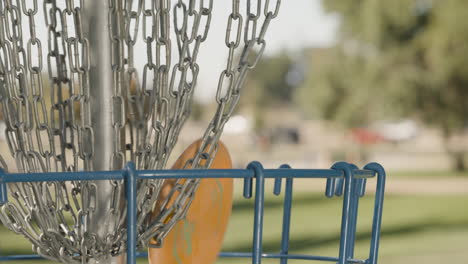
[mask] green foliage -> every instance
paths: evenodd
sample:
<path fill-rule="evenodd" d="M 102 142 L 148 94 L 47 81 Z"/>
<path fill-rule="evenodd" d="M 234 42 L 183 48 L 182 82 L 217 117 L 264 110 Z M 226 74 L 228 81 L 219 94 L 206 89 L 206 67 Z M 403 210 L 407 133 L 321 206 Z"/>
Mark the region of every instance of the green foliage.
<path fill-rule="evenodd" d="M 468 44 L 468 2 L 463 0 L 446 0 L 442 1 L 420 0 L 395 0 L 391 1 L 375 0 L 327 0 L 323 2 L 328 11 L 338 13 L 341 17 L 340 40 L 334 49 L 314 51 L 327 54 L 318 58 L 312 57 L 312 65 L 309 77 L 297 95 L 298 100 L 313 116 L 340 121 L 351 126 L 364 124 L 380 118 L 412 116 L 440 127 L 448 135 L 458 131 L 466 125 L 468 109 Z"/>
<path fill-rule="evenodd" d="M 195 121 L 199 121 L 203 120 L 204 110 L 204 105 L 194 100 L 192 103 L 191 110 L 191 118 Z"/>
<path fill-rule="evenodd" d="M 287 54 L 283 53 L 278 56 L 265 56 L 260 60 L 258 64 L 249 74 L 249 76 L 245 86 L 247 90 L 244 94 L 247 102 L 261 108 L 265 108 L 273 106 L 277 104 L 282 104 L 291 102 L 293 92 L 293 88 L 287 83 L 287 76 L 293 64 L 293 62 Z"/>
<path fill-rule="evenodd" d="M 373 85 L 369 84 L 376 83 L 371 73 L 363 70 L 358 76 L 355 69 L 362 64 L 357 60 L 351 60 L 339 50 L 335 49 L 323 49 L 312 51 L 312 71 L 308 74 L 304 85 L 300 88 L 296 94 L 296 99 L 308 115 L 314 118 L 320 119 L 335 120 L 343 124 L 351 126 L 361 125 L 376 117 L 377 113 L 368 111 L 369 107 L 375 102 L 371 100 Z"/>
<path fill-rule="evenodd" d="M 266 120 L 266 116 L 268 109 L 282 105 L 291 105 L 296 86 L 288 82 L 288 76 L 295 66 L 295 62 L 286 53 L 282 53 L 274 56 L 264 56 L 257 65 L 248 75 L 240 104 L 243 105 L 240 108 L 246 109 L 247 108 L 252 111 L 254 118 L 254 130 L 259 133 L 265 128 Z"/>

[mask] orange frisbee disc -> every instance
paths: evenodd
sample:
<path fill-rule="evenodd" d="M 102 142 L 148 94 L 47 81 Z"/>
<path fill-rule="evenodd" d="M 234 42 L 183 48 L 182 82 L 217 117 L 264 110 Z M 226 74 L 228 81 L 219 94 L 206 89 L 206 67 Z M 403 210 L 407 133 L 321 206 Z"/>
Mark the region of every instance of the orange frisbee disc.
<path fill-rule="evenodd" d="M 181 220 L 166 237 L 161 248 L 149 248 L 149 264 L 211 264 L 215 262 L 220 251 L 230 215 L 232 207 L 233 183 L 233 179 L 202 179 L 185 219 Z M 211 169 L 223 169 L 232 168 L 232 162 L 227 149 L 222 143 L 219 143 L 218 150 L 212 164 Z M 193 158 L 202 141 L 198 140 L 188 147 L 177 160 L 172 168 L 179 169 L 183 167 L 189 159 Z M 170 185 L 170 181 L 166 184 Z"/>

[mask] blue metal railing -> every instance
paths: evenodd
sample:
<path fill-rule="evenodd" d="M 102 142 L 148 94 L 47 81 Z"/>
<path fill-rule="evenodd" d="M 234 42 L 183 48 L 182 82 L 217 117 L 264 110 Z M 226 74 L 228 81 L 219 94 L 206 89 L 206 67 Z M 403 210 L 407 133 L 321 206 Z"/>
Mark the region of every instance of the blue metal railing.
<path fill-rule="evenodd" d="M 0 172 L 0 204 L 6 203 L 8 199 L 6 184 L 12 182 L 84 181 L 91 180 L 124 180 L 127 200 L 127 235 L 128 239 L 127 258 L 127 264 L 136 264 L 136 257 L 146 257 L 147 253 L 137 253 L 136 248 L 137 229 L 136 224 L 136 180 L 153 179 L 190 178 L 239 178 L 244 179 L 244 187 L 243 194 L 245 198 L 251 198 L 253 191 L 253 179 L 255 179 L 255 188 L 253 240 L 252 252 L 247 253 L 233 252 L 226 252 L 220 253 L 220 257 L 251 258 L 253 264 L 260 264 L 263 257 L 280 259 L 280 264 L 287 264 L 289 259 L 312 260 L 334 262 L 340 264 L 354 263 L 377 264 L 385 186 L 385 172 L 382 166 L 376 163 L 371 163 L 359 170 L 355 165 L 344 162 L 338 162 L 329 170 L 293 169 L 286 165 L 278 169 L 264 169 L 259 162 L 251 162 L 246 169 L 177 170 L 162 170 L 136 171 L 133 163 L 128 163 L 125 169 L 118 171 L 35 173 L 9 173 Z M 328 197 L 343 196 L 340 245 L 338 257 L 291 254 L 289 252 L 289 236 L 293 186 L 293 178 L 318 178 L 327 179 L 325 194 Z M 264 253 L 262 250 L 263 214 L 264 209 L 265 183 L 266 178 L 275 178 L 274 191 L 276 195 L 280 195 L 282 179 L 286 179 L 284 203 L 281 249 L 279 254 Z M 374 206 L 372 232 L 369 253 L 369 258 L 364 260 L 354 259 L 354 250 L 359 200 L 365 193 L 367 179 L 376 177 L 377 181 Z M 0 256 L 0 261 L 42 259 L 37 255 L 17 255 L 15 256 Z"/>

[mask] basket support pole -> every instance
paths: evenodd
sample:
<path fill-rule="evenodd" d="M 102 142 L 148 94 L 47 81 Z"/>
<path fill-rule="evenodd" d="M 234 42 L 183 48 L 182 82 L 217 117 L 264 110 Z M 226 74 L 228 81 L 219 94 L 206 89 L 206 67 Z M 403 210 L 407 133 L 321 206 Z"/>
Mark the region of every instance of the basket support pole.
<path fill-rule="evenodd" d="M 93 170 L 98 171 L 109 170 L 113 168 L 112 163 L 112 154 L 114 150 L 113 144 L 115 135 L 112 122 L 113 118 L 113 86 L 112 55 L 112 43 L 110 39 L 111 28 L 109 22 L 109 1 L 84 0 L 83 22 L 85 23 L 83 29 L 88 37 L 90 49 L 90 87 L 91 121 L 94 134 L 94 141 Z M 97 234 L 102 239 L 112 232 L 113 224 L 106 224 L 108 217 L 111 199 L 112 189 L 112 184 L 108 181 L 95 181 L 96 189 L 100 191 L 96 193 L 96 209 L 89 227 L 89 231 Z M 122 263 L 116 258 L 112 258 L 109 263 Z"/>

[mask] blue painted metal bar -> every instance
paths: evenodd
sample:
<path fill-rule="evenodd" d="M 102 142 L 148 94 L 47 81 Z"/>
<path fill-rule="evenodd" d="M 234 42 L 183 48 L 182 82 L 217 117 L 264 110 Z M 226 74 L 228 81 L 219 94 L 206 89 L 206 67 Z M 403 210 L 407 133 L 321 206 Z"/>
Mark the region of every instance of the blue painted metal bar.
<path fill-rule="evenodd" d="M 356 263 L 365 264 L 376 264 L 378 256 L 386 174 L 383 167 L 376 163 L 368 164 L 363 170 L 359 170 L 354 165 L 343 162 L 337 163 L 330 170 L 293 170 L 285 169 L 265 170 L 259 162 L 252 162 L 245 170 L 182 170 L 136 171 L 134 165 L 130 163 L 125 169 L 120 171 L 88 172 L 46 173 L 25 174 L 27 173 L 7 174 L 0 171 L 0 204 L 6 202 L 7 197 L 6 182 L 32 182 L 55 181 L 88 180 L 125 180 L 127 203 L 127 234 L 128 238 L 127 259 L 127 264 L 135 264 L 135 257 L 147 257 L 147 253 L 142 252 L 136 253 L 136 238 L 137 234 L 136 217 L 136 180 L 141 179 L 194 178 L 244 178 L 244 196 L 248 198 L 252 197 L 253 178 L 256 178 L 253 248 L 252 253 L 225 252 L 220 254 L 221 257 L 229 257 L 252 258 L 252 263 L 260 264 L 262 258 L 279 258 L 281 264 L 287 264 L 288 259 L 294 259 L 326 261 L 342 264 Z M 293 254 L 289 254 L 289 239 L 293 181 L 294 178 L 327 178 L 326 196 L 330 197 L 344 195 L 343 200 L 340 247 L 339 258 L 333 257 Z M 265 187 L 265 178 L 275 178 L 274 194 L 280 195 L 281 189 L 281 179 L 286 177 L 286 182 L 284 202 L 281 250 L 280 254 L 268 254 L 262 252 L 263 219 Z M 377 180 L 370 251 L 368 260 L 361 260 L 353 259 L 358 207 L 358 200 L 365 193 L 366 179 L 377 175 Z M 43 258 L 36 255 L 18 255 L 16 256 L 0 256 L 0 261 L 19 260 L 34 260 Z"/>
<path fill-rule="evenodd" d="M 342 213 L 341 229 L 340 238 L 339 259 L 338 264 L 346 264 L 349 256 L 348 254 L 349 226 L 350 213 L 352 194 L 352 183 L 353 185 L 351 167 L 348 163 L 344 162 L 340 162 L 333 165 L 333 169 L 341 170 L 345 173 L 344 188 L 344 193 Z"/>
<path fill-rule="evenodd" d="M 276 177 L 284 178 L 320 178 L 324 179 L 333 178 L 344 178 L 345 176 L 342 171 L 338 170 L 332 170 L 320 169 L 318 170 L 302 169 L 286 170 L 270 169 L 265 169 L 264 172 L 265 178 L 278 178 Z M 371 178 L 375 177 L 376 173 L 370 170 L 357 170 L 353 171 L 353 175 L 355 175 L 355 178 Z"/>
<path fill-rule="evenodd" d="M 62 181 L 78 181 L 101 180 L 123 180 L 125 171 L 120 171 L 116 171 L 70 172 L 27 173 L 9 173 L 4 175 L 3 183 L 16 182 L 39 182 Z M 135 173 L 138 179 L 167 179 L 184 178 L 188 179 L 201 178 L 253 178 L 254 174 L 251 170 L 243 169 L 211 169 L 209 170 L 158 170 L 136 171 Z M 269 169 L 263 170 L 264 178 L 321 178 L 325 179 L 330 178 L 345 178 L 343 172 L 334 169 L 324 170 L 302 169 L 287 170 Z M 354 173 L 357 178 L 370 178 L 375 177 L 375 172 L 370 170 L 356 170 Z"/>
<path fill-rule="evenodd" d="M 0 262 L 12 261 L 17 260 L 46 260 L 45 258 L 39 255 L 12 255 L 8 256 L 0 256 Z M 146 258 L 148 257 L 148 253 L 146 252 L 137 252 L 136 254 L 136 258 Z M 126 263 L 129 264 L 131 263 Z"/>
<path fill-rule="evenodd" d="M 95 171 L 89 172 L 85 171 L 75 172 L 58 172 L 36 173 L 9 173 L 4 176 L 4 183 L 15 182 L 39 182 L 62 181 L 82 181 L 105 180 L 123 180 L 124 171 L 116 170 L 118 171 Z"/>
<path fill-rule="evenodd" d="M 243 195 L 244 198 L 249 199 L 252 197 L 252 193 L 253 179 L 252 177 L 247 177 L 245 178 L 244 178 Z"/>
<path fill-rule="evenodd" d="M 278 259 L 286 258 L 288 259 L 303 260 L 307 260 L 324 261 L 335 262 L 339 259 L 335 257 L 319 256 L 312 255 L 294 254 L 276 254 L 262 253 L 261 256 L 263 258 Z M 23 260 L 44 260 L 46 259 L 39 255 L 12 255 L 10 256 L 6 256 L 0 257 L 0 262 L 8 261 Z M 226 258 L 252 258 L 252 253 L 228 252 L 223 252 L 219 254 L 219 257 Z M 138 252 L 135 258 L 148 258 L 148 253 L 146 252 Z M 366 260 L 350 259 L 347 263 L 366 263 Z"/>
<path fill-rule="evenodd" d="M 374 170 L 377 174 L 377 182 L 375 198 L 374 211 L 372 232 L 371 239 L 370 251 L 368 263 L 371 264 L 377 264 L 379 246 L 381 226 L 382 222 L 382 218 L 384 198 L 385 189 L 386 175 L 384 168 L 379 164 L 375 163 L 371 163 L 365 166 L 366 169 Z"/>
<path fill-rule="evenodd" d="M 350 180 L 352 180 L 351 189 L 351 201 L 349 219 L 348 240 L 347 249 L 348 255 L 347 259 L 354 257 L 354 252 L 356 232 L 357 220 L 358 214 L 358 210 L 361 187 L 361 179 L 355 179 L 353 174 Z M 352 168 L 351 172 L 353 172 L 355 168 L 357 168 L 354 164 L 350 164 L 351 168 Z"/>
<path fill-rule="evenodd" d="M 274 195 L 279 196 L 281 194 L 282 178 L 275 178 L 274 181 L 274 186 L 273 193 Z"/>
<path fill-rule="evenodd" d="M 342 196 L 343 194 L 344 189 L 344 185 L 345 179 L 343 178 L 337 178 L 339 179 L 335 179 L 336 184 L 335 189 L 335 195 L 338 196 Z"/>
<path fill-rule="evenodd" d="M 248 169 L 253 170 L 256 178 L 255 206 L 254 211 L 254 222 L 253 241 L 253 245 L 252 264 L 261 264 L 262 245 L 263 233 L 263 223 L 264 201 L 264 192 L 265 182 L 263 166 L 258 162 L 253 162 L 248 165 Z"/>
<path fill-rule="evenodd" d="M 321 256 L 310 255 L 296 254 L 278 254 L 262 253 L 261 256 L 263 258 L 270 258 L 284 259 L 282 258 L 301 260 L 307 260 L 326 261 L 335 262 L 339 259 L 335 257 Z M 10 256 L 6 256 L 0 257 L 0 262 L 8 261 L 21 260 L 44 260 L 45 258 L 39 255 L 12 255 Z M 252 258 L 252 253 L 230 252 L 221 252 L 218 257 L 227 258 Z M 145 252 L 139 252 L 136 254 L 136 258 L 147 258 L 149 253 Z M 365 263 L 365 260 L 351 259 L 347 261 L 350 263 Z"/>
<path fill-rule="evenodd" d="M 277 259 L 285 258 L 297 260 L 305 260 L 318 261 L 337 262 L 339 259 L 335 257 L 321 256 L 312 255 L 294 254 L 281 254 L 263 253 L 261 256 L 262 258 Z M 219 254 L 219 257 L 232 258 L 251 258 L 253 253 L 226 252 L 223 252 Z M 366 260 L 354 259 L 349 259 L 347 263 L 350 264 L 354 263 L 357 264 L 366 264 Z"/>
<path fill-rule="evenodd" d="M 334 262 L 338 261 L 338 258 L 334 257 L 320 256 L 304 255 L 296 254 L 290 254 L 286 255 L 282 254 L 274 254 L 264 253 L 260 255 L 262 258 L 279 259 L 287 257 L 288 259 L 305 260 L 310 260 L 323 261 Z M 229 252 L 228 252 L 224 252 L 219 255 L 220 257 L 233 258 L 252 258 L 252 253 Z"/>
<path fill-rule="evenodd" d="M 335 192 L 336 178 L 328 178 L 326 182 L 326 189 L 325 193 L 326 197 L 331 198 L 332 198 Z"/>
<path fill-rule="evenodd" d="M 285 258 L 299 260 L 309 260 L 320 261 L 335 262 L 339 260 L 335 257 L 321 256 L 310 255 L 296 254 L 282 254 L 262 253 L 261 256 L 262 258 L 277 259 Z M 13 256 L 0 257 L 0 262 L 6 261 L 23 260 L 44 260 L 43 256 L 35 255 L 11 255 Z M 219 254 L 219 257 L 228 258 L 252 258 L 252 253 L 228 252 L 223 252 Z M 136 256 L 138 258 L 148 258 L 148 252 L 138 252 Z M 365 260 L 354 259 L 350 259 L 347 263 L 357 263 L 366 264 Z"/>
<path fill-rule="evenodd" d="M 280 254 L 288 256 L 289 250 L 290 231 L 291 221 L 292 197 L 293 191 L 293 178 L 286 179 L 285 193 L 283 207 L 283 223 L 282 228 L 281 249 Z M 288 257 L 281 257 L 280 264 L 288 264 Z M 292 168 L 288 165 L 284 165 L 280 167 L 289 169 Z"/>
<path fill-rule="evenodd" d="M 367 182 L 367 179 L 360 179 L 358 180 L 360 184 L 359 185 L 359 196 L 362 197 L 365 195 L 366 186 Z"/>
<path fill-rule="evenodd" d="M 136 217 L 137 211 L 136 193 L 137 191 L 137 180 L 136 171 L 134 163 L 128 163 L 126 167 L 126 172 L 127 170 L 125 181 L 127 204 L 127 264 L 136 264 L 136 252 L 137 230 Z"/>
<path fill-rule="evenodd" d="M 4 204 L 8 202 L 8 198 L 7 187 L 6 182 L 5 184 L 4 179 L 5 173 L 3 169 L 0 169 L 0 205 Z"/>
<path fill-rule="evenodd" d="M 8 261 L 21 260 L 41 260 L 45 259 L 41 256 L 37 255 L 12 255 L 10 256 L 0 256 L 0 262 Z"/>

